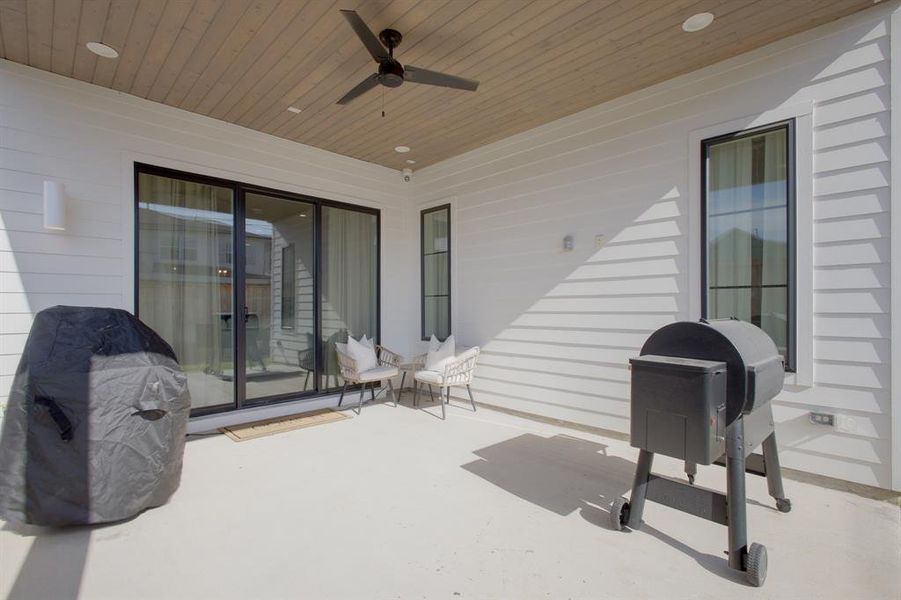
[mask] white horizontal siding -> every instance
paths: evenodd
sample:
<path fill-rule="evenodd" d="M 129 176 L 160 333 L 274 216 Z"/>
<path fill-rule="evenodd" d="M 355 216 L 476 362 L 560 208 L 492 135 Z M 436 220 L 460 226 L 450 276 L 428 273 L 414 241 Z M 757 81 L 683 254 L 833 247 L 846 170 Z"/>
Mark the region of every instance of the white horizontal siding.
<path fill-rule="evenodd" d="M 409 274 L 414 267 L 415 222 L 409 218 L 409 190 L 397 171 L 351 159 L 5 61 L 0 61 L 0 403 L 4 402 L 35 312 L 59 304 L 132 307 L 133 258 L 131 205 L 134 160 L 379 208 L 382 216 L 382 332 L 384 343 L 405 353 L 415 333 L 409 315 L 414 301 Z M 45 231 L 42 220 L 43 180 L 58 180 L 66 184 L 68 220 L 65 232 Z"/>
<path fill-rule="evenodd" d="M 813 354 L 812 386 L 788 385 L 775 406 L 785 465 L 869 484 L 891 487 L 890 321 L 891 78 L 889 25 L 892 7 L 879 7 L 518 135 L 420 171 L 414 185 L 421 206 L 449 201 L 453 204 L 455 333 L 464 344 L 484 347 L 475 387 L 477 400 L 625 432 L 629 417 L 628 357 L 636 355 L 649 332 L 670 321 L 689 318 L 689 273 L 700 267 L 689 263 L 689 224 L 690 154 L 701 150 L 688 144 L 692 131 L 802 103 L 813 104 L 813 197 L 812 246 L 797 249 L 813 259 L 813 337 L 800 340 Z M 854 433 L 841 433 L 808 423 L 810 410 L 832 411 L 853 419 Z M 575 251 L 564 253 L 561 242 L 566 234 L 575 237 Z"/>

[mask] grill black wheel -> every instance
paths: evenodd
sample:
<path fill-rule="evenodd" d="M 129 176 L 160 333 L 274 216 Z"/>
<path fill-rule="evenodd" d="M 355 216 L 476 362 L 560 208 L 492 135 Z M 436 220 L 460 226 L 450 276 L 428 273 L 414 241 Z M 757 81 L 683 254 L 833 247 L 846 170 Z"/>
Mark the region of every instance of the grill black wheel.
<path fill-rule="evenodd" d="M 629 517 L 629 503 L 622 497 L 615 499 L 612 505 L 609 513 L 611 525 L 614 530 L 622 530 Z"/>
<path fill-rule="evenodd" d="M 745 565 L 746 577 L 750 584 L 756 587 L 760 587 L 764 584 L 767 573 L 767 552 L 764 545 L 752 542 L 745 557 Z"/>

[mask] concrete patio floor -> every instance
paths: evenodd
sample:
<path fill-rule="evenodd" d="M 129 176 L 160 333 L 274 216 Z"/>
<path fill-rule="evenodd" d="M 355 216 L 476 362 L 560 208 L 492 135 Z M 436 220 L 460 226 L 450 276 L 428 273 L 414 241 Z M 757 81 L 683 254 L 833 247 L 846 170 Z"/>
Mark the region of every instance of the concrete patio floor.
<path fill-rule="evenodd" d="M 130 521 L 105 527 L 44 531 L 36 528 L 0 531 L 0 594 L 14 598 L 54 599 L 69 598 L 476 598 L 901 598 L 901 522 L 897 505 L 790 480 L 785 483 L 795 509 L 788 515 L 775 511 L 763 479 L 749 475 L 749 538 L 768 546 L 770 567 L 764 588 L 751 588 L 725 565 L 726 528 L 650 503 L 641 532 L 616 532 L 607 526 L 607 508 L 614 498 L 628 492 L 636 453 L 627 443 L 482 409 L 474 414 L 460 403 L 451 408 L 445 423 L 424 411 L 410 409 L 407 395 L 399 409 L 387 404 L 369 406 L 352 419 L 240 443 L 216 435 L 188 442 L 181 488 L 166 506 L 151 510 Z M 723 489 L 724 470 L 709 466 L 699 472 L 698 484 Z M 681 464 L 659 458 L 656 470 L 678 476 Z"/>

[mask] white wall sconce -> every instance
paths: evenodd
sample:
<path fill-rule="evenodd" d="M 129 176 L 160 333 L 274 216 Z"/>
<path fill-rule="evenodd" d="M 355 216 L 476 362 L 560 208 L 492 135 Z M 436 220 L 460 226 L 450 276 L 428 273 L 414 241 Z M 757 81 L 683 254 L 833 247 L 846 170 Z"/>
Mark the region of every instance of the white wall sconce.
<path fill-rule="evenodd" d="M 43 186 L 43 225 L 45 229 L 56 230 L 65 230 L 66 224 L 66 197 L 64 184 L 56 181 L 44 181 Z"/>
<path fill-rule="evenodd" d="M 572 235 L 566 235 L 563 240 L 563 250 L 567 252 L 574 250 L 574 239 Z"/>

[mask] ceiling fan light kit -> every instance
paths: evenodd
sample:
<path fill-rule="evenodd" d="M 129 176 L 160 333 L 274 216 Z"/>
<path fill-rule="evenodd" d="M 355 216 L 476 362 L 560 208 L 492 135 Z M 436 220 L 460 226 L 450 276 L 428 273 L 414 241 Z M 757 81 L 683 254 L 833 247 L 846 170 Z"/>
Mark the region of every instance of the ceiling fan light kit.
<path fill-rule="evenodd" d="M 342 9 L 341 12 L 372 57 L 378 64 L 378 72 L 368 77 L 337 101 L 338 105 L 345 105 L 379 85 L 390 88 L 396 88 L 406 82 L 437 86 L 467 91 L 476 91 L 480 82 L 413 66 L 404 66 L 393 57 L 394 50 L 403 40 L 402 34 L 394 29 L 383 29 L 377 38 L 356 11 Z"/>

